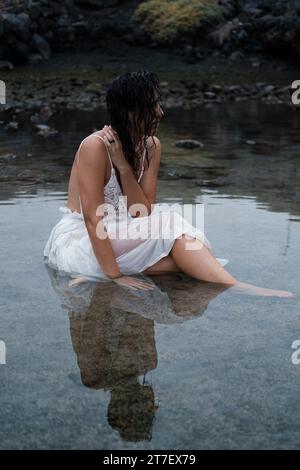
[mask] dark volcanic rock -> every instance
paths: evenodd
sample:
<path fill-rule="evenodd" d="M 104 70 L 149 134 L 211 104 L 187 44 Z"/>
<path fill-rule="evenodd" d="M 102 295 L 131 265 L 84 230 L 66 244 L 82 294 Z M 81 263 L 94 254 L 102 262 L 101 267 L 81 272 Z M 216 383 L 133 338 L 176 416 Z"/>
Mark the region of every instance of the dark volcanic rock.
<path fill-rule="evenodd" d="M 45 39 L 41 36 L 38 34 L 34 34 L 32 38 L 31 45 L 32 43 L 32 50 L 38 53 L 45 59 L 49 59 L 51 55 L 51 49 L 46 39 Z"/>
<path fill-rule="evenodd" d="M 0 13 L 0 39 L 1 43 L 0 54 L 0 59 L 5 59 L 15 63 L 38 63 L 40 59 L 35 55 L 38 54 L 44 60 L 48 60 L 52 52 L 63 51 L 73 46 L 77 48 L 92 48 L 99 45 L 99 39 L 113 37 L 129 37 L 135 33 L 131 18 L 132 2 L 128 2 L 129 6 L 124 5 L 120 11 L 120 0 L 56 0 L 52 1 L 44 0 L 7 0 Z"/>
<path fill-rule="evenodd" d="M 205 145 L 201 142 L 197 140 L 189 139 L 185 139 L 183 140 L 178 140 L 175 142 L 175 146 L 179 148 L 193 149 L 198 147 L 203 148 L 204 146 Z"/>
<path fill-rule="evenodd" d="M 133 20 L 133 11 L 140 2 L 131 0 L 5 0 L 0 8 L 0 60 L 6 60 L 15 63 L 37 63 L 41 60 L 48 60 L 52 52 L 63 51 L 74 46 L 79 50 L 88 50 L 98 46 L 101 40 L 112 38 L 135 44 L 146 44 L 147 36 L 137 22 Z M 236 60 L 242 58 L 241 54 L 263 52 L 294 58 L 300 60 L 300 0 L 219 0 L 223 13 L 223 17 L 219 24 L 212 26 L 196 37 L 191 31 L 190 39 L 183 48 L 181 43 L 177 45 L 170 44 L 173 53 L 183 54 L 187 63 L 199 62 L 212 52 Z M 155 40 L 148 43 L 152 47 L 157 47 Z"/>

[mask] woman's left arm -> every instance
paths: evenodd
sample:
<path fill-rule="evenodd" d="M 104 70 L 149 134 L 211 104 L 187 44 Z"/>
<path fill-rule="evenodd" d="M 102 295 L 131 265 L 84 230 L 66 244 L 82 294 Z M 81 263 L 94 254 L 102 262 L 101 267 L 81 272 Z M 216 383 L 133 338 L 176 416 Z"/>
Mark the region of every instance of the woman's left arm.
<path fill-rule="evenodd" d="M 144 170 L 140 183 L 137 182 L 130 164 L 125 164 L 118 168 L 120 175 L 123 190 L 123 194 L 127 196 L 127 205 L 129 212 L 132 217 L 141 217 L 150 215 L 156 200 L 157 176 L 161 158 L 161 144 L 159 139 L 155 136 L 153 137 L 155 144 L 155 146 L 150 137 L 151 143 L 148 147 L 149 157 L 149 167 Z"/>

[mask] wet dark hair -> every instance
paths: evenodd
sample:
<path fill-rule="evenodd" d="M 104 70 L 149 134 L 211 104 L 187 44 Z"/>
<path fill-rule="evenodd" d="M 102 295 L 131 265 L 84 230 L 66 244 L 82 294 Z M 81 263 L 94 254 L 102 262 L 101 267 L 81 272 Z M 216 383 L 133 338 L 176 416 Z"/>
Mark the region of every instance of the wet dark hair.
<path fill-rule="evenodd" d="M 145 70 L 134 71 L 120 75 L 111 82 L 106 94 L 106 104 L 111 126 L 117 133 L 122 145 L 125 157 L 135 172 L 138 172 L 139 162 L 146 146 L 146 161 L 149 166 L 149 157 L 146 142 L 147 137 L 151 136 L 155 146 L 155 141 L 153 137 L 153 126 L 156 127 L 159 120 L 156 113 L 156 105 L 161 99 L 161 94 L 158 75 L 153 72 Z M 132 124 L 129 118 L 128 112 L 132 112 Z"/>
<path fill-rule="evenodd" d="M 109 425 L 118 431 L 123 440 L 130 442 L 151 441 L 152 437 L 152 430 L 155 419 L 155 414 L 156 408 L 154 392 L 152 386 L 148 384 L 143 385 L 137 382 L 132 384 L 124 382 L 111 390 L 111 399 L 108 407 L 107 418 Z"/>

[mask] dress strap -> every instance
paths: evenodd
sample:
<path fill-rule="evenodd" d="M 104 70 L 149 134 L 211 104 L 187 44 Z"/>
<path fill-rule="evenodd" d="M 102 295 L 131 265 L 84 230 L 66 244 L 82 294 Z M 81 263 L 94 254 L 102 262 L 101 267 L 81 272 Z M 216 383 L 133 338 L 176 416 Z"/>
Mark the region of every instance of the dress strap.
<path fill-rule="evenodd" d="M 77 160 L 75 157 L 75 160 L 78 167 L 79 161 L 80 151 L 82 143 L 85 141 L 88 136 L 82 140 L 79 146 L 77 156 Z M 107 144 L 105 144 L 108 154 L 112 169 L 113 172 L 114 170 L 114 166 L 113 168 L 111 157 L 108 149 L 106 145 Z M 81 214 L 83 213 L 82 209 L 82 205 L 80 197 L 80 195 L 78 196 L 79 198 L 80 208 Z M 100 136 L 94 134 L 94 136 L 100 138 L 105 143 L 104 139 Z"/>
<path fill-rule="evenodd" d="M 106 147 L 108 154 L 108 155 L 112 169 L 113 171 L 114 169 L 111 158 L 109 151 L 103 138 L 99 135 L 94 134 L 94 136 L 100 138 L 104 143 Z"/>
<path fill-rule="evenodd" d="M 142 167 L 140 175 L 138 179 L 138 181 L 139 183 L 143 175 L 144 169 L 144 162 L 146 151 L 146 146 L 143 153 L 142 162 Z"/>
<path fill-rule="evenodd" d="M 78 167 L 79 162 L 79 158 L 81 146 L 86 139 L 86 138 L 82 140 L 79 146 L 77 154 L 76 163 Z"/>
<path fill-rule="evenodd" d="M 100 138 L 104 143 L 106 147 L 108 154 L 108 155 L 112 169 L 113 171 L 114 169 L 111 158 L 109 151 L 104 140 L 101 136 L 95 134 L 91 134 L 94 135 L 96 137 Z M 79 161 L 80 150 L 82 143 L 88 138 L 86 137 L 87 138 L 83 139 L 79 146 L 78 151 L 77 160 L 76 162 L 78 167 Z"/>

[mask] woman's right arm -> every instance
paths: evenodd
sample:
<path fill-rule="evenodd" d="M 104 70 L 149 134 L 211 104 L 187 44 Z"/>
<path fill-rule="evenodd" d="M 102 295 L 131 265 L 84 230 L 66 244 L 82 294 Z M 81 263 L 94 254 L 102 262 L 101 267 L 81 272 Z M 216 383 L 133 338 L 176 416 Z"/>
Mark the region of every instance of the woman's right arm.
<path fill-rule="evenodd" d="M 80 148 L 80 155 L 78 155 L 78 174 L 79 190 L 83 215 L 94 253 L 99 264 L 104 274 L 122 286 L 131 288 L 135 290 L 140 289 L 144 290 L 153 289 L 153 286 L 144 281 L 128 276 L 122 275 L 114 254 L 109 237 L 99 237 L 96 233 L 104 234 L 103 211 L 96 210 L 105 202 L 104 195 L 104 178 L 108 159 L 106 146 L 100 139 L 91 137 L 85 139 Z"/>
<path fill-rule="evenodd" d="M 79 190 L 82 207 L 83 216 L 95 256 L 104 274 L 111 278 L 115 278 L 121 276 L 122 274 L 116 261 L 114 253 L 108 236 L 104 237 L 97 236 L 97 232 L 103 234 L 105 231 L 103 220 L 103 211 L 97 216 L 97 209 L 105 202 L 104 195 L 104 179 L 107 162 L 107 151 L 104 143 L 97 138 L 89 137 L 81 144 L 78 168 L 78 174 Z"/>

